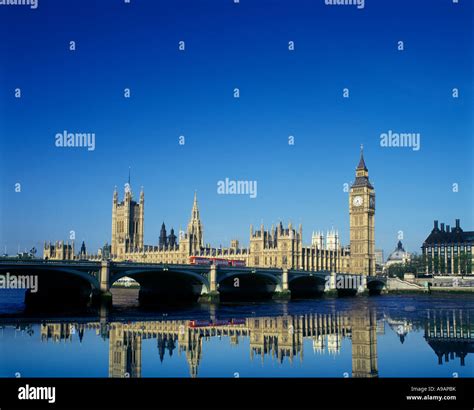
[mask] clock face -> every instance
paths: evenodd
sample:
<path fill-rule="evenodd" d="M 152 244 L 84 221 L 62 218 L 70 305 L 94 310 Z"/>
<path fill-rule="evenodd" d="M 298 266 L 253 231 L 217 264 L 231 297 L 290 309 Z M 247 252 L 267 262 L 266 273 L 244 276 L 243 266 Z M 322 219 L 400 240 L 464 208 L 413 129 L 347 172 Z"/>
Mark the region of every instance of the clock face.
<path fill-rule="evenodd" d="M 361 206 L 363 203 L 363 198 L 361 196 L 357 196 L 355 197 L 354 197 L 353 201 L 353 205 L 357 207 Z"/>
<path fill-rule="evenodd" d="M 369 202 L 369 204 L 371 208 L 375 208 L 375 197 L 371 196 Z"/>

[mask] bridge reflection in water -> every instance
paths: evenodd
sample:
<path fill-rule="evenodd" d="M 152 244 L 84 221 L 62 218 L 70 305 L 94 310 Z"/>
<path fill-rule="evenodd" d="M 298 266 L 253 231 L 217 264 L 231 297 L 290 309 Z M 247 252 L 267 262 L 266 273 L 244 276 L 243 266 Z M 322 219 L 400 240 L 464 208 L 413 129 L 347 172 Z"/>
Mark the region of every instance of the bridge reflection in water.
<path fill-rule="evenodd" d="M 213 338 L 228 337 L 231 344 L 237 345 L 245 339 L 249 344 L 251 360 L 270 357 L 281 363 L 286 359 L 292 362 L 296 359 L 303 361 L 303 345 L 305 340 L 312 340 L 313 350 L 318 353 L 338 353 L 345 338 L 351 340 L 352 348 L 352 378 L 378 378 L 377 335 L 385 333 L 384 321 L 398 334 L 402 343 L 406 335 L 413 327 L 424 329 L 424 338 L 437 357 L 439 365 L 459 357 L 461 367 L 465 365 L 465 357 L 474 351 L 474 330 L 468 314 L 464 311 L 457 309 L 429 311 L 425 320 L 412 322 L 384 316 L 378 320 L 374 309 L 365 309 L 357 311 L 327 313 L 315 313 L 304 315 L 287 315 L 272 317 L 255 317 L 225 320 L 171 320 L 124 322 L 104 320 L 86 323 L 46 323 L 41 325 L 41 340 L 59 342 L 73 339 L 75 333 L 81 342 L 87 331 L 95 331 L 98 336 L 108 340 L 109 351 L 108 372 L 109 377 L 142 377 L 142 344 L 144 340 L 155 339 L 160 360 L 163 361 L 167 355 L 185 355 L 191 377 L 198 377 L 199 367 L 203 359 L 203 346 Z"/>
<path fill-rule="evenodd" d="M 270 356 L 277 359 L 281 364 L 286 357 L 291 361 L 298 357 L 303 360 L 303 339 L 312 339 L 313 349 L 320 352 L 327 348 L 329 352 L 337 352 L 344 338 L 352 338 L 352 377 L 377 377 L 377 327 L 375 311 L 367 311 L 353 313 L 349 316 L 338 313 L 330 314 L 313 314 L 294 316 L 263 317 L 210 321 L 171 320 L 155 321 L 141 321 L 129 323 L 119 322 L 63 323 L 49 323 L 41 325 L 41 335 L 42 341 L 52 340 L 58 342 L 64 340 L 72 340 L 73 334 L 77 333 L 81 342 L 86 330 L 94 329 L 98 335 L 109 339 L 109 377 L 141 377 L 142 361 L 142 342 L 146 339 L 156 339 L 160 361 L 164 359 L 166 352 L 171 356 L 177 350 L 179 355 L 185 354 L 189 367 L 190 377 L 197 377 L 199 366 L 202 360 L 203 344 L 212 338 L 226 336 L 232 344 L 238 344 L 241 338 L 248 338 L 251 358 Z"/>

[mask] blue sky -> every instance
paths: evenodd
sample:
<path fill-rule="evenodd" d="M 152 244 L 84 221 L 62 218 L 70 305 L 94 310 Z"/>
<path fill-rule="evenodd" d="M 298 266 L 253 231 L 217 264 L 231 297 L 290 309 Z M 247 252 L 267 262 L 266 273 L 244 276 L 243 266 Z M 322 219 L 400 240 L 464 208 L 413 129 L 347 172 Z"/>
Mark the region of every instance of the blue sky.
<path fill-rule="evenodd" d="M 138 0 L 70 1 L 40 0 L 36 10 L 23 6 L 0 6 L 0 240 L 1 252 L 41 246 L 44 240 L 67 239 L 71 230 L 93 251 L 110 239 L 112 192 L 116 184 L 122 192 L 130 165 L 132 188 L 137 197 L 141 186 L 145 189 L 145 241 L 157 245 L 160 225 L 185 227 L 190 216 L 194 189 L 198 194 L 206 243 L 227 245 L 232 237 L 248 244 L 249 224 L 303 223 L 305 243 L 309 243 L 312 230 L 338 228 L 344 245 L 349 241 L 348 197 L 342 186 L 353 181 L 360 144 L 364 144 L 366 163 L 377 194 L 376 245 L 387 253 L 395 248 L 398 232 L 402 230 L 407 250 L 418 251 L 435 218 L 452 225 L 457 217 L 465 230 L 473 230 L 473 28 L 473 6 L 469 0 L 454 4 L 449 0 L 366 0 L 363 10 L 352 6 L 326 6 L 323 0 L 241 0 L 239 5 L 230 0 L 192 0 L 154 1 Z M 96 149 L 55 147 L 55 134 L 62 131 L 96 133 Z M 380 134 L 388 131 L 421 133 L 421 149 L 380 147 Z M 217 181 L 225 179 L 258 181 L 257 199 L 242 195 L 217 195 Z M 123 98 L 123 88 L 131 88 L 131 99 Z M 351 98 L 342 98 L 342 89 L 348 87 Z M 397 41 L 404 41 L 405 51 L 397 51 Z M 177 50 L 181 39 L 187 44 L 184 52 Z M 235 87 L 240 88 L 240 99 L 232 98 Z M 459 99 L 451 98 L 454 87 L 459 88 Z M 76 41 L 76 51 L 69 51 L 69 41 Z M 295 51 L 288 51 L 288 41 L 295 41 Z M 295 146 L 288 145 L 288 135 L 295 136 Z M 22 98 L 15 98 L 14 89 L 21 88 Z M 185 135 L 185 145 L 178 145 L 179 135 Z M 21 192 L 15 192 L 15 183 L 21 183 Z"/>

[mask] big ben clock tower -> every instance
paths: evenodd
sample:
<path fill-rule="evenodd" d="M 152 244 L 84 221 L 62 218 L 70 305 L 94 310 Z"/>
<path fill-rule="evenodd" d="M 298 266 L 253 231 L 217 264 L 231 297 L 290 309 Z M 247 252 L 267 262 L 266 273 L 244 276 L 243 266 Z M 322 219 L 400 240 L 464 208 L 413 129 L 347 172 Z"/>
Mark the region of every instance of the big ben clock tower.
<path fill-rule="evenodd" d="M 361 151 L 360 160 L 356 170 L 356 179 L 350 190 L 349 199 L 350 225 L 350 259 L 351 273 L 356 274 L 375 275 L 375 243 L 374 226 L 375 204 L 375 191 L 368 178 L 368 170 L 365 164 L 363 153 L 363 148 L 361 145 Z"/>

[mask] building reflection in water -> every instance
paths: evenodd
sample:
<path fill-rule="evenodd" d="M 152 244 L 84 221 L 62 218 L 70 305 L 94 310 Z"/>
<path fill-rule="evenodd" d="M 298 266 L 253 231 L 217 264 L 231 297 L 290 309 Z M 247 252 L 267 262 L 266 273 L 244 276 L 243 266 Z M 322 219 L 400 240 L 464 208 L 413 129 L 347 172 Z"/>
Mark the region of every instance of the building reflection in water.
<path fill-rule="evenodd" d="M 428 321 L 425 327 L 425 339 L 438 357 L 438 363 L 443 365 L 443 358 L 446 363 L 459 357 L 461 367 L 465 365 L 465 358 L 467 354 L 474 352 L 474 330 L 471 323 L 468 311 L 464 311 L 453 309 L 447 310 L 434 310 L 428 311 Z"/>
<path fill-rule="evenodd" d="M 312 314 L 293 316 L 289 315 L 274 317 L 254 317 L 242 319 L 218 320 L 178 320 L 119 322 L 108 322 L 104 320 L 98 322 L 77 324 L 65 323 L 49 323 L 41 326 L 41 340 L 72 340 L 72 335 L 77 332 L 81 341 L 86 329 L 94 329 L 98 335 L 109 341 L 109 377 L 141 377 L 142 343 L 144 339 L 156 339 L 158 354 L 161 361 L 174 354 L 185 355 L 191 377 L 197 377 L 202 357 L 203 343 L 215 337 L 228 337 L 231 344 L 237 345 L 243 337 L 249 340 L 251 359 L 270 357 L 281 363 L 286 359 L 290 361 L 303 360 L 303 341 L 311 338 L 314 352 L 320 354 L 324 353 L 336 355 L 340 352 L 342 340 L 347 338 L 352 340 L 352 378 L 369 378 L 378 377 L 377 335 L 385 332 L 384 321 L 398 333 L 402 330 L 403 340 L 413 325 L 404 319 L 404 329 L 399 329 L 398 321 L 385 316 L 378 321 L 375 310 L 366 310 L 321 314 Z M 417 325 L 425 327 L 425 338 L 438 357 L 440 365 L 444 356 L 445 362 L 458 356 L 463 366 L 466 354 L 473 352 L 473 334 L 468 316 L 459 310 L 453 310 L 448 312 L 430 311 L 427 319 Z"/>
<path fill-rule="evenodd" d="M 392 330 L 396 333 L 399 338 L 401 343 L 404 343 L 407 336 L 413 329 L 413 325 L 409 320 L 405 319 L 395 319 L 385 314 L 384 318 L 386 322 Z"/>
<path fill-rule="evenodd" d="M 352 337 L 352 377 L 357 378 L 369 378 L 378 377 L 377 354 L 377 324 L 375 310 L 364 312 L 357 312 L 351 317 Z"/>

